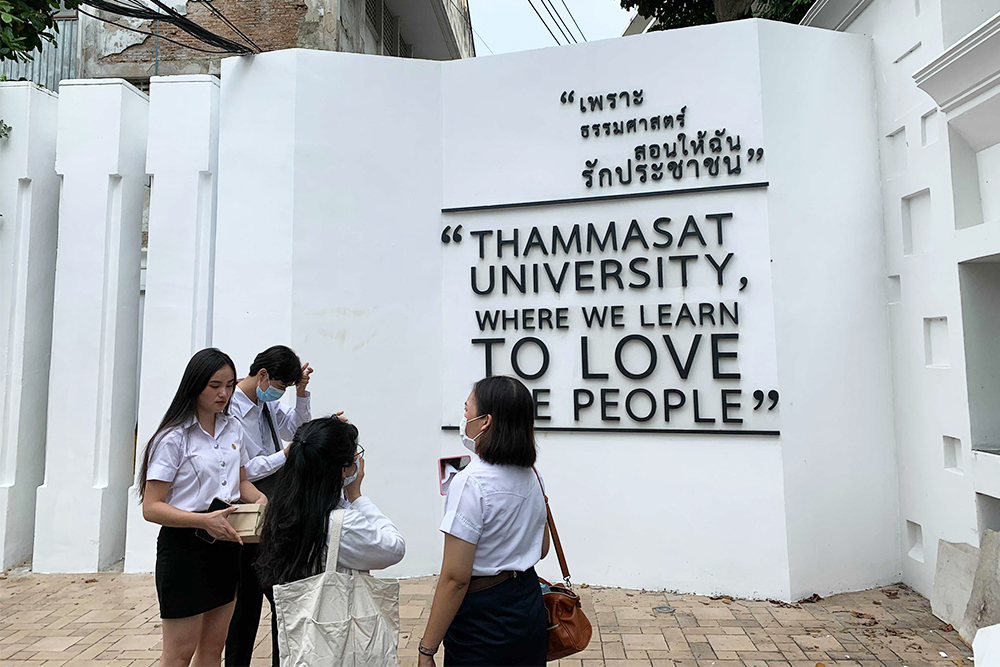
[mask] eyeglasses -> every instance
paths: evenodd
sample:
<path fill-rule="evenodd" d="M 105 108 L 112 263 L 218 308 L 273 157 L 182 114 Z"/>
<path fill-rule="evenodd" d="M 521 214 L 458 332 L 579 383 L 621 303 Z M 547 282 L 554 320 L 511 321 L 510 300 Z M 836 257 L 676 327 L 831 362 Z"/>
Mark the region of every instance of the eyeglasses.
<path fill-rule="evenodd" d="M 358 447 L 357 453 L 355 457 L 355 459 L 364 458 L 365 451 L 364 447 L 359 444 Z"/>

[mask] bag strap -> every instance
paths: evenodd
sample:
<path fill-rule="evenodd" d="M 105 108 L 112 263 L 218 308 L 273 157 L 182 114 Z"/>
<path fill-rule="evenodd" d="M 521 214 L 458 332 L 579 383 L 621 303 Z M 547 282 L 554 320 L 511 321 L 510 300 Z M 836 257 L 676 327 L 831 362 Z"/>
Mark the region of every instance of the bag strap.
<path fill-rule="evenodd" d="M 325 572 L 335 572 L 337 567 L 342 532 L 344 520 L 345 510 L 338 509 L 333 512 L 333 519 L 331 523 L 330 529 Z"/>
<path fill-rule="evenodd" d="M 538 481 L 545 502 L 547 517 L 547 522 L 550 532 L 550 536 L 555 549 L 563 577 L 563 579 L 567 586 L 570 585 L 570 574 L 568 566 L 558 533 L 554 521 L 547 497 L 538 472 L 536 468 L 532 467 Z"/>
<path fill-rule="evenodd" d="M 269 429 L 275 449 L 274 453 L 277 453 L 281 449 L 279 441 L 274 427 L 273 422 L 267 403 L 262 401 L 262 412 L 268 425 Z"/>

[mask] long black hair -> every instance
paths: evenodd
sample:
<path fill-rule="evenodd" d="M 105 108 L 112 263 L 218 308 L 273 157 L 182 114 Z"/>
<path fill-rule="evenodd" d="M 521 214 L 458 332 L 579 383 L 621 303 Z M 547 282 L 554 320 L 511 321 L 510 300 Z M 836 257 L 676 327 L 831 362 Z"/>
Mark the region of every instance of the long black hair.
<path fill-rule="evenodd" d="M 291 582 L 318 574 L 324 570 L 330 515 L 342 497 L 344 469 L 353 465 L 358 447 L 358 428 L 333 417 L 312 420 L 299 427 L 295 434 L 273 495 L 268 504 L 261 536 L 261 546 L 256 567 L 261 584 L 266 587 Z"/>
<path fill-rule="evenodd" d="M 177 390 L 158 428 L 145 446 L 142 465 L 137 483 L 140 502 L 144 499 L 144 495 L 151 452 L 161 435 L 166 431 L 182 424 L 196 413 L 197 401 L 199 396 L 204 390 L 215 373 L 227 365 L 232 371 L 235 380 L 236 370 L 233 361 L 227 354 L 216 348 L 207 348 L 196 353 L 188 362 Z"/>
<path fill-rule="evenodd" d="M 492 425 L 479 437 L 476 451 L 480 458 L 490 464 L 532 467 L 536 460 L 536 448 L 534 436 L 534 403 L 531 393 L 523 383 L 516 378 L 507 376 L 489 376 L 474 384 L 473 393 L 479 415 L 492 415 Z"/>

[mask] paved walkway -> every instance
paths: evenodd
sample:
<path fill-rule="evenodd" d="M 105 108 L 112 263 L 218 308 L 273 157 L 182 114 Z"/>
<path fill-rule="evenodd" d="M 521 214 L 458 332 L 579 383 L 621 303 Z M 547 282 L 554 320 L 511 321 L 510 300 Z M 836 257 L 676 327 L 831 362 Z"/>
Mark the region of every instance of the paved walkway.
<path fill-rule="evenodd" d="M 955 633 L 931 615 L 927 600 L 905 588 L 895 587 L 845 594 L 798 605 L 623 590 L 592 587 L 580 590 L 586 611 L 596 628 L 588 651 L 560 662 L 559 667 L 817 667 L 875 667 L 939 667 L 972 666 L 971 651 Z M 150 575 L 38 575 L 13 572 L 0 576 L 0 665 L 12 667 L 102 666 L 145 667 L 155 665 L 159 654 L 160 634 L 154 585 Z M 402 666 L 416 665 L 417 643 L 430 610 L 434 578 L 402 581 L 400 654 Z M 270 641 L 265 637 L 270 618 L 263 616 L 253 667 L 270 665 Z M 676 609 L 671 614 L 655 610 L 666 602 Z"/>

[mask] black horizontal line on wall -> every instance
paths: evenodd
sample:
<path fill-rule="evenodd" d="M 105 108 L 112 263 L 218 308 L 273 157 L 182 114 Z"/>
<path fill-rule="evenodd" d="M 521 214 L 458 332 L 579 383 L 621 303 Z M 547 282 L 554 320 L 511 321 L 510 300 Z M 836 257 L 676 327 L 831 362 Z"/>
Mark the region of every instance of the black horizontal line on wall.
<path fill-rule="evenodd" d="M 780 431 L 774 430 L 713 429 L 629 428 L 607 427 L 556 427 L 536 426 L 534 431 L 545 432 L 596 433 L 652 434 L 706 435 L 727 435 L 780 437 Z M 446 425 L 441 427 L 443 431 L 458 431 L 458 426 Z"/>
<path fill-rule="evenodd" d="M 442 213 L 457 213 L 531 207 L 559 205 L 563 204 L 586 203 L 634 198 L 657 197 L 688 194 L 765 188 L 769 187 L 769 182 L 765 181 L 677 189 L 653 191 L 639 191 L 610 195 L 600 195 L 585 197 L 506 203 L 472 206 L 442 208 Z"/>

